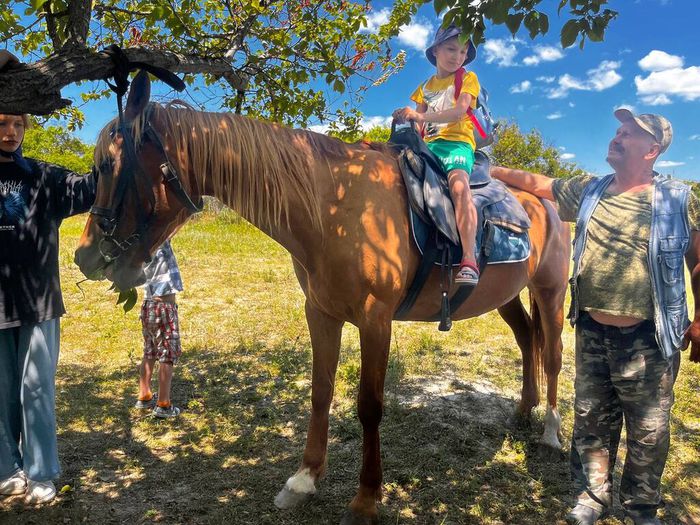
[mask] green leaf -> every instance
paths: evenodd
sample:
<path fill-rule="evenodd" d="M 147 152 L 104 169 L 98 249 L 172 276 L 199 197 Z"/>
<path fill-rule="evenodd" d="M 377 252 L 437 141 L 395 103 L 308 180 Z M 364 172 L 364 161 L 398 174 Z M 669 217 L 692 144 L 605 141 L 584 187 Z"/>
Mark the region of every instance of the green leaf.
<path fill-rule="evenodd" d="M 345 90 L 345 84 L 339 79 L 335 80 L 335 81 L 333 85 L 333 89 L 337 92 L 342 94 Z"/>
<path fill-rule="evenodd" d="M 119 292 L 116 304 L 118 305 L 126 301 L 128 297 L 128 290 L 126 291 L 119 291 Z"/>
<path fill-rule="evenodd" d="M 129 312 L 135 305 L 137 301 L 138 297 L 138 291 L 134 288 L 130 288 L 126 293 L 127 295 L 126 300 L 123 306 L 123 309 L 125 313 Z"/>
<path fill-rule="evenodd" d="M 598 42 L 602 41 L 604 37 L 605 25 L 603 21 L 597 18 L 593 19 L 591 27 L 586 33 L 588 37 L 591 41 Z"/>
<path fill-rule="evenodd" d="M 560 38 L 562 47 L 566 48 L 571 46 L 575 42 L 576 38 L 579 33 L 579 24 L 577 20 L 570 20 L 562 27 Z"/>
<path fill-rule="evenodd" d="M 525 16 L 524 24 L 528 31 L 531 39 L 535 38 L 539 32 L 539 16 L 537 12 L 532 11 Z"/>
<path fill-rule="evenodd" d="M 434 3 L 434 7 L 436 14 L 440 15 L 439 14 L 446 9 L 447 5 L 448 7 L 449 0 L 435 0 Z"/>
<path fill-rule="evenodd" d="M 549 28 L 549 22 L 548 17 L 545 13 L 540 13 L 539 22 L 540 29 L 540 33 L 544 35 L 548 32 Z"/>
<path fill-rule="evenodd" d="M 42 8 L 44 4 L 47 0 L 31 0 L 30 5 L 32 9 L 36 12 L 37 12 Z"/>
<path fill-rule="evenodd" d="M 567 2 L 567 0 L 561 0 L 558 7 L 558 10 L 557 14 L 560 15 L 561 15 L 561 10 L 566 6 Z"/>
<path fill-rule="evenodd" d="M 514 37 L 517 32 L 523 19 L 523 13 L 518 13 L 516 14 L 508 14 L 505 23 L 508 29 Z"/>

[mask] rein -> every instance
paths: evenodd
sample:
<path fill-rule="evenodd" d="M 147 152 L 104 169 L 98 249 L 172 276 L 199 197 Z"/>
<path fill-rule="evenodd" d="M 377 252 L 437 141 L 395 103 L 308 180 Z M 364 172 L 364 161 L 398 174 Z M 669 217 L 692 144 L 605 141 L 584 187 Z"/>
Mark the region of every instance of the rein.
<path fill-rule="evenodd" d="M 123 140 L 124 160 L 113 198 L 111 207 L 92 206 L 90 213 L 100 218 L 98 225 L 102 231 L 103 236 L 98 245 L 99 251 L 106 264 L 111 263 L 142 239 L 147 241 L 148 229 L 156 213 L 156 207 L 152 195 L 148 195 L 151 206 L 151 213 L 146 217 L 143 209 L 140 205 L 136 205 L 137 221 L 136 229 L 123 240 L 119 240 L 114 236 L 118 223 L 118 218 L 123 206 L 127 192 L 132 189 L 136 192 L 137 202 L 141 202 L 138 180 L 149 180 L 136 154 L 136 148 L 132 127 L 127 124 L 123 111 L 123 98 L 129 84 L 128 77 L 129 72 L 139 66 L 156 75 L 178 91 L 184 90 L 184 83 L 177 77 L 168 71 L 141 63 L 130 63 L 119 46 L 112 45 L 104 51 L 111 56 L 115 64 L 114 84 L 107 83 L 117 96 L 118 118 L 118 130 Z M 142 134 L 156 145 L 165 160 L 160 166 L 164 183 L 175 195 L 190 213 L 200 212 L 203 208 L 203 200 L 201 195 L 196 204 L 183 186 L 179 174 L 168 158 L 161 138 L 150 123 L 150 113 L 144 118 L 145 126 Z"/>

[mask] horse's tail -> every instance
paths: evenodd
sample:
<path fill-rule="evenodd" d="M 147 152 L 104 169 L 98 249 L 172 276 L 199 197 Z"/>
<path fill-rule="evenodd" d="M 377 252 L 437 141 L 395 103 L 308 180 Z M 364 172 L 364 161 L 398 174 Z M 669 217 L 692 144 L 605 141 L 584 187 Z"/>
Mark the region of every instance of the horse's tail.
<path fill-rule="evenodd" d="M 544 381 L 544 342 L 545 340 L 543 327 L 543 323 L 539 308 L 532 292 L 529 293 L 530 301 L 530 306 L 531 328 L 530 332 L 531 338 L 531 348 L 533 361 L 535 384 L 538 394 Z"/>

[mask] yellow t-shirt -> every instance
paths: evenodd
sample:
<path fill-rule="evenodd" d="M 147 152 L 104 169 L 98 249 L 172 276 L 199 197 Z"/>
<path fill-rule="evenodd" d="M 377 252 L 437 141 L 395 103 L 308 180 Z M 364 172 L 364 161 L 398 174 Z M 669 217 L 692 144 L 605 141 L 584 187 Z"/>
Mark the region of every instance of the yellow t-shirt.
<path fill-rule="evenodd" d="M 456 104 L 454 88 L 455 74 L 442 78 L 438 78 L 434 75 L 426 82 L 418 87 L 410 97 L 415 103 L 427 105 L 427 114 L 454 108 Z M 465 142 L 470 144 L 475 151 L 476 147 L 472 122 L 466 114 L 460 120 L 449 123 L 438 123 L 426 122 L 424 140 L 428 142 L 438 139 L 453 141 Z M 475 109 L 477 100 L 480 90 L 480 86 L 477 76 L 474 72 L 469 71 L 464 75 L 460 94 L 466 93 L 472 95 L 471 108 Z"/>

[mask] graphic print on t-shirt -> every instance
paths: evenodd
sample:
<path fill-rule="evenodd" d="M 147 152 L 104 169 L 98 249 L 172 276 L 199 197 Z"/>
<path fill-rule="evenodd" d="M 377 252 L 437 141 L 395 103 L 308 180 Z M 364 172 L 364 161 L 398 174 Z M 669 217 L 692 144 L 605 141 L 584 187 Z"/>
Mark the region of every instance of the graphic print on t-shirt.
<path fill-rule="evenodd" d="M 0 231 L 14 230 L 16 226 L 22 224 L 26 218 L 27 208 L 23 194 L 23 184 L 19 181 L 0 181 Z"/>
<path fill-rule="evenodd" d="M 454 86 L 450 85 L 447 89 L 440 91 L 431 91 L 424 88 L 424 99 L 428 108 L 428 112 L 434 113 L 450 109 L 455 107 L 454 100 Z M 438 135 L 441 129 L 446 127 L 449 123 L 441 123 L 427 122 L 425 129 L 425 137 L 430 138 Z"/>

